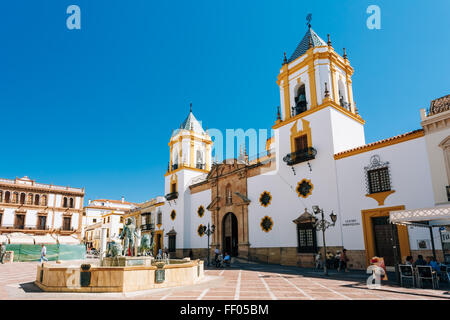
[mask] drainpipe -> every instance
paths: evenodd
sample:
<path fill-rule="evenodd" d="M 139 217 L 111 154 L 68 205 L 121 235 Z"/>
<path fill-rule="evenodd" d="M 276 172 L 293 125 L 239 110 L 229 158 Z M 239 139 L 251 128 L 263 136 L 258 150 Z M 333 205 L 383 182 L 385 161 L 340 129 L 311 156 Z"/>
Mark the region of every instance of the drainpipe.
<path fill-rule="evenodd" d="M 432 251 L 434 259 L 437 260 L 436 257 L 435 243 L 434 242 L 433 231 L 432 226 L 429 226 L 430 235 L 432 247 Z"/>

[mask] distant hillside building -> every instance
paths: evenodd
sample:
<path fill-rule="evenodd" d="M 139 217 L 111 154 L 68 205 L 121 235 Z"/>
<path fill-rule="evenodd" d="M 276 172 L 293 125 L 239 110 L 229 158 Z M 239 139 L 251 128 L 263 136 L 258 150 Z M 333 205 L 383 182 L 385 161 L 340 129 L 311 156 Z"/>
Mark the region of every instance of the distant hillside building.
<path fill-rule="evenodd" d="M 84 240 L 88 248 L 99 248 L 101 237 L 101 230 L 102 228 L 106 229 L 107 242 L 112 238 L 117 238 L 123 230 L 123 215 L 128 213 L 133 208 L 136 206 L 134 203 L 126 202 L 123 196 L 121 200 L 100 199 L 89 201 L 89 205 L 84 208 L 84 212 L 82 228 L 84 236 Z"/>

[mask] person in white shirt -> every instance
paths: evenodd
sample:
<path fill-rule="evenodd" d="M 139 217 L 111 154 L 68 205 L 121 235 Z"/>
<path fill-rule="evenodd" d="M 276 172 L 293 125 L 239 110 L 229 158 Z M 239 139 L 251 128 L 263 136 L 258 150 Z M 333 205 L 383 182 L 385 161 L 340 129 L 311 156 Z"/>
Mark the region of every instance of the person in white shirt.
<path fill-rule="evenodd" d="M 44 261 L 48 262 L 48 259 L 46 257 L 46 248 L 44 244 L 42 244 L 41 254 L 40 263 L 42 263 Z"/>

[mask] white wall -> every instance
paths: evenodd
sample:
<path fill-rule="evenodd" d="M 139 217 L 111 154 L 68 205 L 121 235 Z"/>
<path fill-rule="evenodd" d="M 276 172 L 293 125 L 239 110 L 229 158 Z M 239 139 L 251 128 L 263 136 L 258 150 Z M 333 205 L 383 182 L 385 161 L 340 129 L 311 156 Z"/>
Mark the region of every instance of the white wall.
<path fill-rule="evenodd" d="M 347 249 L 364 250 L 364 243 L 361 210 L 404 205 L 406 210 L 434 206 L 431 180 L 425 145 L 425 141 L 422 137 L 401 143 L 343 158 L 336 161 L 339 190 L 340 207 L 339 214 L 343 220 L 355 220 L 360 225 L 354 226 L 342 226 L 344 245 Z M 386 198 L 384 205 L 380 207 L 374 199 L 366 197 L 367 192 L 364 167 L 370 164 L 371 155 L 379 155 L 382 162 L 389 162 L 392 190 L 396 191 Z M 409 233 L 411 246 L 422 234 L 416 235 L 416 229 Z"/>

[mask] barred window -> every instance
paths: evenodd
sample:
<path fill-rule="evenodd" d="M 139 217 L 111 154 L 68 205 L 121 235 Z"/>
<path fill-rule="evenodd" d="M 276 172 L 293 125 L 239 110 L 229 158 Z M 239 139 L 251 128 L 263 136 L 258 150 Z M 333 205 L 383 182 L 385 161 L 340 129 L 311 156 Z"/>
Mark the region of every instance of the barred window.
<path fill-rule="evenodd" d="M 375 193 L 379 192 L 390 191 L 391 187 L 388 167 L 383 167 L 385 168 L 373 169 L 375 170 L 370 170 L 367 172 L 369 185 L 369 193 Z"/>
<path fill-rule="evenodd" d="M 299 223 L 297 225 L 298 247 L 298 252 L 301 253 L 315 253 L 317 250 L 317 245 L 315 228 L 312 223 Z"/>

